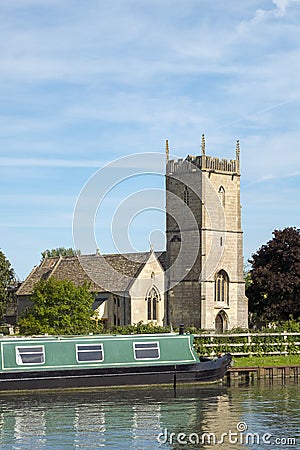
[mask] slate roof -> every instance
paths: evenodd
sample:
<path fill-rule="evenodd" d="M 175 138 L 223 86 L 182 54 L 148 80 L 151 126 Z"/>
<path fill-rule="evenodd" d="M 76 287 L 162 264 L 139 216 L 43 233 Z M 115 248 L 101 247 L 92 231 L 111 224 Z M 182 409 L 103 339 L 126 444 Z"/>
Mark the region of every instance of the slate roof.
<path fill-rule="evenodd" d="M 143 252 L 141 253 L 113 254 L 103 255 L 84 255 L 73 257 L 49 257 L 44 259 L 39 266 L 35 267 L 28 276 L 17 291 L 17 296 L 32 295 L 35 284 L 40 280 L 52 277 L 59 280 L 69 280 L 78 286 L 86 282 L 90 284 L 90 288 L 92 292 L 123 292 L 128 290 L 134 278 L 136 278 L 150 257 L 150 252 Z M 155 252 L 156 256 L 160 262 L 163 268 L 165 268 L 165 252 Z"/>

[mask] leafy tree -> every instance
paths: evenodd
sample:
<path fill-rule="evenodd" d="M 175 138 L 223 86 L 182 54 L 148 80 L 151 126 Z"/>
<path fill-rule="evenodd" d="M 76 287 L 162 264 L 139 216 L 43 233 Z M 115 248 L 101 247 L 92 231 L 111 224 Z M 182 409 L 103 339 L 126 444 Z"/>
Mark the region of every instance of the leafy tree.
<path fill-rule="evenodd" d="M 25 316 L 19 320 L 20 332 L 24 334 L 84 334 L 90 331 L 97 331 L 95 322 L 90 319 L 93 313 L 92 306 L 94 299 L 87 285 L 78 287 L 68 280 L 57 280 L 52 277 L 47 280 L 41 280 L 35 286 L 32 299 L 33 305 L 27 312 Z"/>
<path fill-rule="evenodd" d="M 252 283 L 250 267 L 248 265 L 244 267 L 244 277 L 245 285 L 245 289 L 249 289 L 248 288 L 251 284 Z"/>
<path fill-rule="evenodd" d="M 15 276 L 14 271 L 10 263 L 1 250 L 0 253 L 0 318 L 2 319 L 5 312 L 7 303 L 12 299 L 12 295 L 10 289 L 15 283 Z"/>
<path fill-rule="evenodd" d="M 59 247 L 58 248 L 52 249 L 51 250 L 47 249 L 41 253 L 42 257 L 42 259 L 45 259 L 47 257 L 69 256 L 77 256 L 81 254 L 82 253 L 78 250 L 75 250 L 71 248 Z"/>
<path fill-rule="evenodd" d="M 285 321 L 291 318 L 299 319 L 300 315 L 300 230 L 293 227 L 289 227 L 282 230 L 276 230 L 273 232 L 274 238 L 261 247 L 252 257 L 249 261 L 252 266 L 250 273 L 250 282 L 246 290 L 246 294 L 249 300 L 249 311 L 263 322 L 272 321 Z"/>

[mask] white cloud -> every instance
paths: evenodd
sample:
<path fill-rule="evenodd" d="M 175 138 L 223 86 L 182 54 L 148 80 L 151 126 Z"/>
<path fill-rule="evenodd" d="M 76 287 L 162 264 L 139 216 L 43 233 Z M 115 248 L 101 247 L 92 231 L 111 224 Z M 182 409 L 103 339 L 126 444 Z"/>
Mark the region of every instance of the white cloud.
<path fill-rule="evenodd" d="M 242 163 L 242 173 L 245 184 L 256 182 L 260 182 L 275 179 L 280 179 L 292 177 L 299 175 L 300 159 L 300 154 L 297 150 L 296 143 L 300 138 L 300 132 L 278 132 L 268 136 L 264 135 L 250 136 L 244 140 L 241 153 Z M 243 153 L 243 148 L 245 149 Z"/>
<path fill-rule="evenodd" d="M 3 44 L 0 50 L 0 163 L 3 167 L 2 192 L 12 192 L 30 204 L 30 191 L 40 195 L 31 201 L 37 205 L 43 196 L 50 195 L 49 202 L 66 191 L 78 193 L 90 169 L 101 167 L 108 161 L 134 152 L 163 151 L 165 138 L 169 138 L 172 152 L 182 155 L 199 152 L 202 132 L 206 134 L 208 154 L 233 158 L 236 137 L 241 139 L 242 184 L 263 191 L 268 183 L 277 182 L 284 172 L 288 184 L 297 173 L 299 133 L 300 71 L 300 0 L 234 0 L 230 2 L 205 0 L 178 0 L 112 1 L 66 2 L 59 0 L 11 0 L 0 7 L 0 40 Z M 45 221 L 37 222 L 46 227 L 52 213 L 44 209 Z M 7 215 L 7 224 L 15 221 Z"/>
<path fill-rule="evenodd" d="M 80 168 L 88 167 L 92 167 L 99 168 L 103 163 L 103 161 L 95 160 L 86 160 L 82 159 L 78 160 L 65 159 L 53 159 L 31 158 L 10 158 L 0 157 L 0 165 L 4 167 L 49 167 L 60 167 L 71 168 L 82 167 Z"/>
<path fill-rule="evenodd" d="M 60 195 L 35 194 L 25 194 L 21 195 L 19 194 L 0 194 L 0 201 L 2 204 L 7 203 L 11 205 L 17 205 L 19 206 L 23 204 L 32 205 L 36 206 L 37 205 L 55 205 L 69 204 L 75 201 L 76 197 L 64 195 L 60 194 Z"/>
<path fill-rule="evenodd" d="M 299 3 L 299 0 L 272 0 L 272 2 L 275 7 L 276 8 L 266 10 L 264 9 L 259 9 L 257 10 L 254 18 L 253 19 L 253 23 L 271 19 L 274 18 L 278 18 L 282 17 L 287 13 L 287 9 L 294 3 Z"/>
<path fill-rule="evenodd" d="M 281 15 L 285 14 L 288 7 L 291 6 L 292 6 L 293 3 L 299 3 L 299 0 L 272 0 L 273 3 L 276 7 L 279 15 Z"/>

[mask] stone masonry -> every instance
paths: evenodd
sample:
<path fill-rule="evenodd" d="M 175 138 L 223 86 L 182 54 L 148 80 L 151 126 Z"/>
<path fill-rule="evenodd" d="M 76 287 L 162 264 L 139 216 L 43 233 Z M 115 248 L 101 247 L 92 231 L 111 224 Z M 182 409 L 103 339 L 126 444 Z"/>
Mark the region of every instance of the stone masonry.
<path fill-rule="evenodd" d="M 168 292 L 166 304 L 166 321 L 177 327 L 182 322 L 187 326 L 195 326 L 202 329 L 223 331 L 237 327 L 248 328 L 248 314 L 243 275 L 243 260 L 240 195 L 240 153 L 239 140 L 236 145 L 236 156 L 234 160 L 220 159 L 206 155 L 204 135 L 202 137 L 202 156 L 189 156 L 184 160 L 169 160 L 168 141 L 166 145 L 167 162 L 166 175 L 166 218 L 167 264 L 166 281 L 168 285 Z"/>

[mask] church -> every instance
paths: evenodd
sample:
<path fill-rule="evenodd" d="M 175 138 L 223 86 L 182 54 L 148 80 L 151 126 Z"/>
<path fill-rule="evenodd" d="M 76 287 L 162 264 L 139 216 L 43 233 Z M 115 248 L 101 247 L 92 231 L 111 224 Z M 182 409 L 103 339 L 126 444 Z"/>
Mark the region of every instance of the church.
<path fill-rule="evenodd" d="M 17 291 L 17 315 L 21 316 L 30 304 L 35 282 L 52 277 L 71 280 L 78 285 L 88 281 L 95 300 L 93 307 L 95 320 L 100 320 L 109 326 L 135 324 L 139 322 L 177 326 L 181 324 L 207 330 L 225 331 L 237 327 L 248 328 L 248 312 L 243 275 L 243 236 L 241 224 L 240 187 L 240 146 L 237 140 L 235 159 L 228 160 L 206 155 L 205 138 L 202 134 L 201 155 L 175 160 L 169 159 L 169 144 L 166 140 L 166 251 L 156 252 L 152 249 L 148 252 L 124 254 L 100 255 L 98 251 L 93 255 L 47 258 L 34 268 Z"/>

